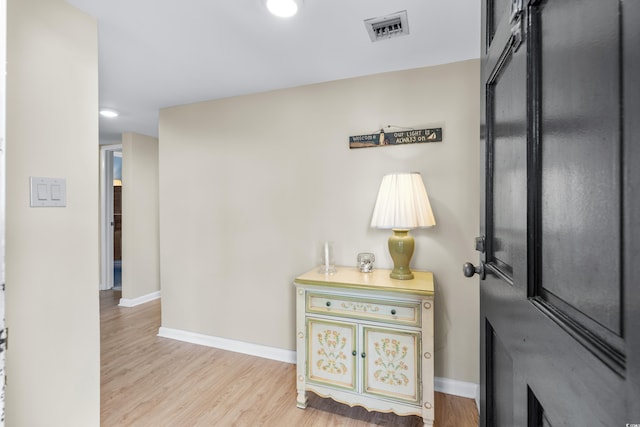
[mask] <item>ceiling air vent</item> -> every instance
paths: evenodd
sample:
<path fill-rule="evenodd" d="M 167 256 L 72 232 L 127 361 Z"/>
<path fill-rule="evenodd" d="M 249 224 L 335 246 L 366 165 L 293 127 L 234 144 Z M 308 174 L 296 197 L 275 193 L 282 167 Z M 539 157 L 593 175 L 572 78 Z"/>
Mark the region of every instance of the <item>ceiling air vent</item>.
<path fill-rule="evenodd" d="M 365 26 L 372 42 L 390 38 L 409 34 L 407 15 L 406 10 L 382 17 L 368 19 L 364 21 Z"/>

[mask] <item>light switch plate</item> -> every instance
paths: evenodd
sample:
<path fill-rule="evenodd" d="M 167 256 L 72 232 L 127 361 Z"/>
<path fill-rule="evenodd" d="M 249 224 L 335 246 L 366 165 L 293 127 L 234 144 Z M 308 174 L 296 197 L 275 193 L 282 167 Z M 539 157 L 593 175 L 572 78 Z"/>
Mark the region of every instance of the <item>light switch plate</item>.
<path fill-rule="evenodd" d="M 62 178 L 30 177 L 30 207 L 66 207 L 66 180 Z"/>

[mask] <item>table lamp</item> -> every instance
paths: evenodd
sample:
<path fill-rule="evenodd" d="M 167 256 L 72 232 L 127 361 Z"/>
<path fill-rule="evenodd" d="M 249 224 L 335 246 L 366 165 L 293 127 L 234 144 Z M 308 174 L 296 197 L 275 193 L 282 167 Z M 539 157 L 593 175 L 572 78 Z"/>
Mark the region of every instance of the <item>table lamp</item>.
<path fill-rule="evenodd" d="M 410 229 L 435 226 L 435 220 L 421 175 L 415 171 L 410 173 L 398 173 L 388 174 L 383 177 L 375 204 L 371 222 L 371 228 L 391 229 L 393 234 L 388 241 L 389 251 L 395 266 L 389 276 L 394 279 L 407 280 L 414 278 L 409 266 L 415 245 L 413 237 L 409 233 Z"/>

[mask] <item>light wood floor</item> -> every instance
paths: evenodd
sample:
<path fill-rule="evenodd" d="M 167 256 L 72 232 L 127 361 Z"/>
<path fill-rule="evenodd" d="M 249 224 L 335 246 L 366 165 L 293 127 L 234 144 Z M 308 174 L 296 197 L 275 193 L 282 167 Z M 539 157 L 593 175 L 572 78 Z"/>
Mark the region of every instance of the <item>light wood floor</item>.
<path fill-rule="evenodd" d="M 102 427 L 123 426 L 183 427 L 202 426 L 296 426 L 422 426 L 421 417 L 404 417 L 367 411 L 360 407 L 351 407 L 309 394 L 310 400 L 308 408 L 304 410 L 296 408 L 295 365 L 240 354 L 157 337 L 160 320 L 160 301 L 156 300 L 133 308 L 119 308 L 117 304 L 121 296 L 119 291 L 101 291 L 101 423 Z M 436 427 L 462 427 L 479 425 L 474 400 L 436 393 Z"/>

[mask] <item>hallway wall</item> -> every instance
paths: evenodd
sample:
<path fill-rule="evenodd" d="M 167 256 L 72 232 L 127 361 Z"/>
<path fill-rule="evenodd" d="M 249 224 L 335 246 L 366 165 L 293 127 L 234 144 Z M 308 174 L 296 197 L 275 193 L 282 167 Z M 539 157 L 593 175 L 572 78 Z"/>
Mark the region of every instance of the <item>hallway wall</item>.
<path fill-rule="evenodd" d="M 462 276 L 461 267 L 465 261 L 478 259 L 473 242 L 478 233 L 479 153 L 479 60 L 470 61 L 382 74 L 168 108 L 160 111 L 160 203 L 162 302 L 163 327 L 295 351 L 295 311 L 293 278 L 319 264 L 319 242 L 333 240 L 337 264 L 354 268 L 358 252 L 375 252 L 377 268 L 393 266 L 387 247 L 390 230 L 371 229 L 368 225 L 383 174 L 398 171 L 421 171 L 438 225 L 412 233 L 417 241 L 412 268 L 434 271 L 436 283 L 436 376 L 478 383 L 479 288 Z M 374 133 L 389 125 L 414 128 L 443 127 L 443 142 L 371 148 L 349 149 L 348 136 Z"/>
<path fill-rule="evenodd" d="M 7 361 L 6 426 L 86 427 L 98 426 L 100 422 L 100 375 L 98 286 L 99 280 L 98 207 L 98 65 L 96 21 L 61 0 L 8 0 L 7 95 L 7 122 L 6 273 L 7 325 L 10 331 L 10 345 L 6 353 Z M 67 207 L 31 208 L 29 197 L 29 176 L 66 178 Z"/>
<path fill-rule="evenodd" d="M 122 177 L 123 183 L 122 194 L 122 297 L 126 300 L 131 300 L 160 291 L 159 240 L 158 179 L 158 139 L 134 133 L 124 133 L 122 139 Z"/>

